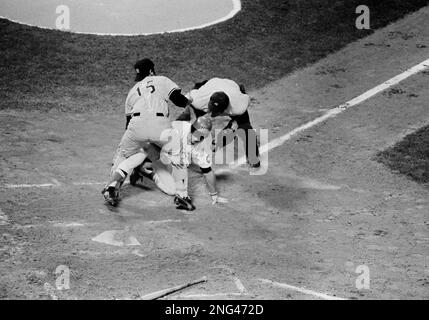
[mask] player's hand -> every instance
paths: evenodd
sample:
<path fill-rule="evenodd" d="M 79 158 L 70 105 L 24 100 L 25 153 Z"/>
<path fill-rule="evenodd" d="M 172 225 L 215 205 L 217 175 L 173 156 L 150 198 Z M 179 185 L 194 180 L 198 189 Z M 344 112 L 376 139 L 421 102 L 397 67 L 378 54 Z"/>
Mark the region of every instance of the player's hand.
<path fill-rule="evenodd" d="M 232 121 L 231 126 L 232 127 L 230 127 L 233 132 L 234 132 L 238 129 L 238 125 L 237 121 L 233 120 L 235 121 Z"/>

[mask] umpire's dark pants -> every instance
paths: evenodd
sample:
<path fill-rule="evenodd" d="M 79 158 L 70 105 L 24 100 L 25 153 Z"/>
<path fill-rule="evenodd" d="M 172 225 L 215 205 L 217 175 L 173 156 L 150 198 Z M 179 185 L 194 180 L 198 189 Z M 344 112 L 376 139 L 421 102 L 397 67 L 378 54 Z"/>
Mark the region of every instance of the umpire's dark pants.
<path fill-rule="evenodd" d="M 232 116 L 230 121 L 224 130 L 231 129 L 233 122 L 236 121 L 238 126 L 236 130 L 243 129 L 245 136 L 245 149 L 247 160 L 251 165 L 255 165 L 255 164 L 259 163 L 259 150 L 257 138 L 256 133 L 251 125 L 248 111 L 247 111 L 241 115 L 237 116 Z M 224 147 L 231 142 L 225 137 L 223 137 L 220 147 Z"/>
<path fill-rule="evenodd" d="M 252 165 L 259 163 L 259 149 L 256 134 L 251 124 L 248 111 L 238 116 L 231 116 L 231 119 L 228 124 L 223 130 L 231 129 L 233 122 L 236 121 L 238 126 L 237 130 L 242 128 L 245 133 L 245 137 L 246 143 L 245 147 L 246 155 L 248 162 Z M 176 120 L 183 121 L 190 121 L 190 113 L 188 107 Z M 225 136 L 221 136 L 222 140 L 217 142 L 217 145 L 222 148 L 233 141 L 233 139 L 229 139 Z M 200 110 L 194 109 L 197 118 L 206 114 L 205 112 Z"/>

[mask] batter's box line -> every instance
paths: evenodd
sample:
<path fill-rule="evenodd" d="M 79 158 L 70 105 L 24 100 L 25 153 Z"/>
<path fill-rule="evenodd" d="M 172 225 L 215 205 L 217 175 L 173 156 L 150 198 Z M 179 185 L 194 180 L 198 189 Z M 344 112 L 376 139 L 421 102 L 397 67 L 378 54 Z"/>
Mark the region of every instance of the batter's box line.
<path fill-rule="evenodd" d="M 313 296 L 321 299 L 328 300 L 348 300 L 348 299 L 330 295 L 323 293 L 318 292 L 304 288 L 299 287 L 291 285 L 285 283 L 281 283 L 266 279 L 257 279 L 261 282 L 277 287 L 294 291 Z"/>
<path fill-rule="evenodd" d="M 233 280 L 235 285 L 238 290 L 238 292 L 209 293 L 205 293 L 185 294 L 187 295 L 181 294 L 176 296 L 176 298 L 183 298 L 187 299 L 198 298 L 213 298 L 229 296 L 233 296 L 237 297 L 242 296 L 250 296 L 250 295 L 239 278 L 237 277 L 233 277 Z"/>
<path fill-rule="evenodd" d="M 65 186 L 96 186 L 105 185 L 105 182 L 96 182 L 92 181 L 84 182 L 74 182 L 70 184 L 66 184 L 62 183 L 55 179 L 51 179 L 53 183 L 30 184 L 6 184 L 2 187 L 8 189 L 15 189 L 36 188 L 57 188 Z"/>

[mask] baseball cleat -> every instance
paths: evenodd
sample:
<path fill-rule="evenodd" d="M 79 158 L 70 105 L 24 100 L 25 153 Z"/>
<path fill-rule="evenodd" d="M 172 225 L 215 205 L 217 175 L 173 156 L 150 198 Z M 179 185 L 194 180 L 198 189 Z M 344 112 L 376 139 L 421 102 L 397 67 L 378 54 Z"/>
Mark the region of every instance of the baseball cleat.
<path fill-rule="evenodd" d="M 105 200 L 105 203 L 115 207 L 118 205 L 119 201 L 119 189 L 113 186 L 109 186 L 109 187 L 103 189 L 102 192 L 103 195 Z"/>
<path fill-rule="evenodd" d="M 174 204 L 176 205 L 176 209 L 183 210 L 191 211 L 195 210 L 195 206 L 192 203 L 192 201 L 190 197 L 182 197 L 178 195 L 176 195 L 174 199 Z"/>

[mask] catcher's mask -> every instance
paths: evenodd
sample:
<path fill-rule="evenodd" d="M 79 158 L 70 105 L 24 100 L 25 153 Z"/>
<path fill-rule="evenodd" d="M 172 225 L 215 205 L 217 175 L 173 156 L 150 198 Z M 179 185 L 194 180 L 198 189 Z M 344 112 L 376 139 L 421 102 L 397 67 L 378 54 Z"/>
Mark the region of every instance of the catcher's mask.
<path fill-rule="evenodd" d="M 212 122 L 210 118 L 203 116 L 198 118 L 197 119 L 192 125 L 192 126 L 191 130 L 192 134 L 197 141 L 200 141 L 207 137 L 211 133 L 212 127 Z"/>
<path fill-rule="evenodd" d="M 140 81 L 142 80 L 150 74 L 150 71 L 154 71 L 152 72 L 155 73 L 154 67 L 154 63 L 149 58 L 145 58 L 136 62 L 134 66 L 136 73 L 135 81 Z"/>

